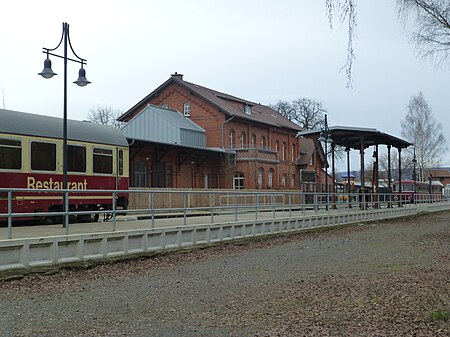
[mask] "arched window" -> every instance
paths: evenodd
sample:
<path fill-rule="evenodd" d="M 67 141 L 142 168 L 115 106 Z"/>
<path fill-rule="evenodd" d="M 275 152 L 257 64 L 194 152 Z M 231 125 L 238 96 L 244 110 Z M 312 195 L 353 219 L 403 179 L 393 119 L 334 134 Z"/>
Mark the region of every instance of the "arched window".
<path fill-rule="evenodd" d="M 274 170 L 272 169 L 270 169 L 268 175 L 268 188 L 272 188 L 273 186 L 273 182 Z"/>
<path fill-rule="evenodd" d="M 284 188 L 286 188 L 287 180 L 287 176 L 288 175 L 284 174 L 282 176 L 281 182 L 282 188 L 286 189 Z"/>
<path fill-rule="evenodd" d="M 275 144 L 275 151 L 278 152 L 279 150 L 279 141 L 277 140 Z"/>
<path fill-rule="evenodd" d="M 296 176 L 294 173 L 291 177 L 291 188 L 295 188 L 295 184 Z"/>
<path fill-rule="evenodd" d="M 292 144 L 291 149 L 291 160 L 294 161 L 296 160 L 296 148 L 295 144 Z"/>
<path fill-rule="evenodd" d="M 262 188 L 264 187 L 264 170 L 263 168 L 259 168 L 258 170 L 257 183 L 257 188 L 261 189 Z"/>
<path fill-rule="evenodd" d="M 235 142 L 235 132 L 232 128 L 230 131 L 230 148 L 234 148 Z"/>
<path fill-rule="evenodd" d="M 243 148 L 244 148 L 246 144 L 245 145 L 246 141 L 246 136 L 245 132 L 242 132 L 240 136 L 240 147 Z"/>
<path fill-rule="evenodd" d="M 283 161 L 286 160 L 286 144 L 287 143 L 283 142 L 282 147 L 282 159 Z"/>
<path fill-rule="evenodd" d="M 133 176 L 133 187 L 149 187 L 148 179 L 148 175 L 149 171 L 148 166 L 146 162 L 142 160 L 138 160 L 134 162 L 133 169 L 134 169 Z"/>
<path fill-rule="evenodd" d="M 244 174 L 240 172 L 235 172 L 233 176 L 233 189 L 244 189 Z"/>
<path fill-rule="evenodd" d="M 261 139 L 261 147 L 264 148 L 266 147 L 266 141 L 265 136 L 262 136 Z"/>
<path fill-rule="evenodd" d="M 256 135 L 254 134 L 252 134 L 251 139 L 251 146 L 253 149 L 256 145 Z"/>

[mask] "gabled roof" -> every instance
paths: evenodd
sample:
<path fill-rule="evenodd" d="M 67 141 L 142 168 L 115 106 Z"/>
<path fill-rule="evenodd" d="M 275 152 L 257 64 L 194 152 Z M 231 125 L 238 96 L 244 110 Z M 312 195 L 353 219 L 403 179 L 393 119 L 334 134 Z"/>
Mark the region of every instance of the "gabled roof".
<path fill-rule="evenodd" d="M 267 106 L 230 95 L 189 82 L 183 80 L 181 74 L 175 74 L 165 82 L 130 109 L 118 118 L 119 121 L 123 121 L 137 110 L 142 109 L 142 105 L 149 101 L 153 97 L 157 95 L 163 89 L 171 84 L 177 84 L 196 94 L 218 108 L 222 112 L 229 116 L 233 116 L 244 119 L 265 124 L 272 126 L 291 129 L 291 130 L 300 131 L 301 129 L 298 125 L 290 121 L 274 110 Z M 228 102 L 231 101 L 238 102 L 252 107 L 252 114 L 250 115 L 246 114 L 243 110 L 238 109 Z"/>
<path fill-rule="evenodd" d="M 58 139 L 62 139 L 63 135 L 63 119 L 61 118 L 40 115 L 15 111 L 10 110 L 0 109 L 0 133 L 32 136 Z M 123 146 L 128 146 L 127 140 L 120 131 L 113 127 L 84 121 L 67 120 L 67 139 L 74 141 L 81 141 L 93 143 L 105 144 Z"/>

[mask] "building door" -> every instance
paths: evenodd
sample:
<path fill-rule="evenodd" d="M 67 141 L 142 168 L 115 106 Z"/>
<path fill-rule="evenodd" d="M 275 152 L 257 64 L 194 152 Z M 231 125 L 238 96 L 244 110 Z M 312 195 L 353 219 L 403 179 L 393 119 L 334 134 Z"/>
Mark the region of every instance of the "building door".
<path fill-rule="evenodd" d="M 166 187 L 166 170 L 165 163 L 161 162 L 155 162 L 153 163 L 152 164 L 152 187 L 159 187 L 163 188 Z"/>

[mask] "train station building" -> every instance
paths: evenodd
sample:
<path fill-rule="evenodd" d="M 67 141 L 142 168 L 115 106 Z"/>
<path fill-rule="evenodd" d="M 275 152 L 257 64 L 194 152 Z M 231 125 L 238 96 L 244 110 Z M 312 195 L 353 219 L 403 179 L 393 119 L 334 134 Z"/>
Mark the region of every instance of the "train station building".
<path fill-rule="evenodd" d="M 130 186 L 135 187 L 207 188 L 242 189 L 288 189 L 314 191 L 324 189 L 318 182 L 326 182 L 323 162 L 325 158 L 321 146 L 309 139 L 296 137 L 301 128 L 267 106 L 204 87 L 184 80 L 183 75 L 175 73 L 166 81 L 123 114 L 118 120 L 125 123 L 123 131 L 130 143 Z"/>

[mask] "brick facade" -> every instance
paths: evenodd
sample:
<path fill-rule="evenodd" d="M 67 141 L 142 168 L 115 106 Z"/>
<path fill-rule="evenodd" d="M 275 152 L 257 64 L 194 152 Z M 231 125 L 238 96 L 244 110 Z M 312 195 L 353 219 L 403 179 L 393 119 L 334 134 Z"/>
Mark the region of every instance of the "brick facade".
<path fill-rule="evenodd" d="M 184 113 L 186 105 L 190 115 L 186 117 L 204 129 L 206 133 L 207 148 L 227 149 L 235 151 L 234 156 L 217 153 L 209 153 L 199 157 L 196 153 L 191 153 L 187 159 L 182 155 L 181 166 L 179 149 L 173 148 L 168 150 L 161 161 L 172 168 L 173 178 L 169 179 L 172 186 L 163 187 L 197 188 L 205 188 L 205 175 L 209 178 L 208 188 L 235 188 L 239 183 L 239 177 L 243 177 L 243 189 L 302 189 L 298 169 L 303 168 L 316 171 L 319 181 L 324 178 L 318 155 L 314 156 L 307 165 L 299 166 L 298 161 L 302 140 L 296 136 L 300 128 L 287 120 L 269 107 L 234 97 L 184 81 L 182 75 L 176 74 L 118 119 L 127 123 L 148 104 L 166 107 Z M 131 172 L 133 172 L 136 160 L 147 160 L 151 168 L 153 160 L 158 159 L 155 153 L 156 145 L 148 145 L 145 149 L 131 147 Z M 133 176 L 130 181 L 133 185 Z"/>

